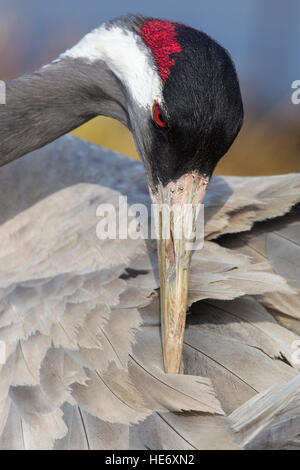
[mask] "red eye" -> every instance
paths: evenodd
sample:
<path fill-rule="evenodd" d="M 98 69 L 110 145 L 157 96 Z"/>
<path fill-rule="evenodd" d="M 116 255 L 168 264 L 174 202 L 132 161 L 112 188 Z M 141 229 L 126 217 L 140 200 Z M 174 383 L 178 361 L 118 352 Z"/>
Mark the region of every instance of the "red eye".
<path fill-rule="evenodd" d="M 161 127 L 166 127 L 166 124 L 163 118 L 159 105 L 156 103 L 154 103 L 153 108 L 153 118 L 156 124 L 160 126 Z"/>

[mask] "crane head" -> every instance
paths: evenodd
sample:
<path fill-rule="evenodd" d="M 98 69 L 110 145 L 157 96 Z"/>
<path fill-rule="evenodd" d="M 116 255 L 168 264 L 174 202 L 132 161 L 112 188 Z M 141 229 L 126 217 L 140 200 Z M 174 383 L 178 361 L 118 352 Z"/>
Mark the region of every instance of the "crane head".
<path fill-rule="evenodd" d="M 187 219 L 187 206 L 199 206 L 203 199 L 208 181 L 219 159 L 225 154 L 235 138 L 242 124 L 243 108 L 238 80 L 232 60 L 226 50 L 204 33 L 192 28 L 177 23 L 134 15 L 129 15 L 106 23 L 85 36 L 79 43 L 36 73 L 8 83 L 8 104 L 5 108 L 5 119 L 1 128 L 0 161 L 5 163 L 47 143 L 99 114 L 113 117 L 120 120 L 132 131 L 138 151 L 145 168 L 152 200 L 161 208 L 165 205 L 172 210 L 169 226 L 164 230 L 164 217 L 161 210 L 158 219 L 158 255 L 160 271 L 162 331 L 165 372 L 179 372 L 187 305 L 189 267 L 191 256 L 191 245 L 181 228 L 194 228 L 197 210 Z M 11 129 L 19 129 L 19 139 L 15 139 Z"/>
<path fill-rule="evenodd" d="M 163 216 L 159 220 L 158 254 L 160 273 L 161 315 L 164 364 L 167 373 L 177 373 L 180 368 L 188 294 L 188 277 L 191 254 L 183 227 L 189 225 L 190 230 L 195 226 L 196 208 L 202 202 L 208 181 L 218 161 L 228 150 L 241 128 L 243 117 L 243 108 L 239 84 L 233 63 L 227 52 L 206 34 L 180 24 L 157 20 L 149 20 L 142 23 L 140 34 L 151 54 L 161 80 L 161 95 L 154 97 L 150 113 L 144 114 L 142 134 L 136 131 L 137 146 L 147 163 L 150 191 L 153 201 L 174 210 L 165 232 Z M 186 216 L 188 205 L 195 206 L 188 220 Z"/>

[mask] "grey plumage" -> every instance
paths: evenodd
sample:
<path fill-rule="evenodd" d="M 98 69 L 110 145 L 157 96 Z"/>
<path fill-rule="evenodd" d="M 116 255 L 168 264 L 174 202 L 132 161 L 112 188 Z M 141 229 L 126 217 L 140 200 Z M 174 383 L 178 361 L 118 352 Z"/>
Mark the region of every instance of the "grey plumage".
<path fill-rule="evenodd" d="M 99 60 L 91 67 L 82 59 L 71 60 L 66 58 L 62 61 L 56 62 L 41 68 L 35 73 L 6 82 L 6 105 L 0 107 L 0 166 L 16 159 L 23 155 L 49 143 L 98 115 L 110 116 L 117 119 L 130 129 L 130 123 L 125 105 L 126 91 L 121 85 L 117 78 L 103 61 Z"/>
<path fill-rule="evenodd" d="M 273 450 L 294 448 L 299 450 L 300 410 L 299 402 L 300 386 L 299 375 L 285 385 L 279 386 L 274 385 L 262 393 L 254 397 L 234 412 L 229 417 L 229 422 L 236 434 L 240 444 L 247 449 L 264 449 Z"/>
<path fill-rule="evenodd" d="M 65 137 L 1 169 L 0 174 L 1 209 L 0 286 L 0 339 L 7 343 L 7 362 L 0 368 L 0 445 L 1 449 L 24 448 L 114 448 L 193 449 L 254 447 L 259 448 L 298 446 L 299 439 L 296 430 L 300 402 L 297 387 L 299 365 L 293 359 L 292 343 L 298 338 L 296 328 L 287 329 L 274 313 L 275 299 L 296 299 L 296 287 L 272 269 L 273 245 L 270 253 L 254 256 L 255 247 L 249 252 L 248 245 L 260 229 L 261 236 L 278 230 L 277 224 L 291 224 L 289 209 L 299 201 L 300 176 L 296 175 L 255 178 L 215 177 L 206 199 L 206 242 L 203 249 L 193 257 L 190 280 L 190 303 L 194 303 L 188 316 L 181 375 L 175 376 L 163 373 L 158 308 L 158 279 L 153 245 L 142 240 L 99 240 L 96 236 L 96 207 L 103 201 L 117 204 L 119 194 L 127 194 L 129 202 L 150 203 L 142 165 L 72 137 Z M 278 216 L 269 232 L 254 222 Z M 246 233 L 231 236 L 230 240 L 212 241 L 221 235 L 242 230 Z M 290 397 L 285 407 L 277 407 L 278 397 Z M 261 420 L 260 413 L 261 405 L 267 411 Z M 295 420 L 291 428 L 289 419 L 293 416 Z"/>
<path fill-rule="evenodd" d="M 288 280 L 290 286 L 293 287 L 293 292 L 284 294 L 275 292 L 269 292 L 259 297 L 261 303 L 265 305 L 280 324 L 281 324 L 300 335 L 299 321 L 300 317 L 299 309 L 300 301 L 300 295 L 299 280 L 300 276 L 299 265 L 300 261 L 299 254 L 300 226 L 299 222 L 300 208 L 298 203 L 285 217 L 281 217 L 256 225 L 250 233 L 238 237 L 234 235 L 227 237 L 223 237 L 221 243 L 225 246 L 252 257 L 253 261 L 265 263 L 267 270 L 271 273 L 277 273 Z"/>

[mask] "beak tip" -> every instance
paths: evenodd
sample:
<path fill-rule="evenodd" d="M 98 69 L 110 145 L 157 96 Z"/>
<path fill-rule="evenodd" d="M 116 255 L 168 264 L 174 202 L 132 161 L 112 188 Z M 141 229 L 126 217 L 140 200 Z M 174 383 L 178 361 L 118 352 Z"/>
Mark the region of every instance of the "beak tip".
<path fill-rule="evenodd" d="M 166 345 L 165 344 L 164 353 L 164 369 L 166 374 L 177 374 L 180 372 L 181 366 L 181 362 L 182 346 L 175 344 L 177 345 L 172 345 L 173 347 L 171 348 Z"/>

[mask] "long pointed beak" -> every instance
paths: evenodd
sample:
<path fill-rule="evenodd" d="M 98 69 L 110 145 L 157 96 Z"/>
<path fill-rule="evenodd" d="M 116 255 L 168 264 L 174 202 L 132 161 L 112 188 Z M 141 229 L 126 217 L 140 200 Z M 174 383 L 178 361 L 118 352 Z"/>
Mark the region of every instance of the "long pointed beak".
<path fill-rule="evenodd" d="M 184 174 L 180 179 L 165 186 L 159 185 L 156 192 L 151 194 L 152 199 L 156 206 L 156 218 L 157 240 L 160 282 L 160 295 L 162 339 L 164 366 L 166 373 L 178 373 L 180 368 L 187 308 L 189 271 L 192 248 L 195 237 L 197 215 L 204 196 L 207 184 L 207 179 L 196 174 Z"/>

